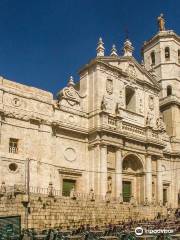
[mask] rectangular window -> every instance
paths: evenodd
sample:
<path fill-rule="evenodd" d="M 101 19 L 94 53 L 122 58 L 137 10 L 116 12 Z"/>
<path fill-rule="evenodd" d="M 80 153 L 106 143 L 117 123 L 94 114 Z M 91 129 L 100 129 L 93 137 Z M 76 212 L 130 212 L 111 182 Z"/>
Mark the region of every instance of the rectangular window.
<path fill-rule="evenodd" d="M 167 189 L 163 189 L 163 205 L 166 205 L 167 199 Z"/>
<path fill-rule="evenodd" d="M 9 153 L 13 153 L 17 154 L 18 152 L 18 146 L 19 140 L 14 138 L 10 138 L 9 141 Z"/>
<path fill-rule="evenodd" d="M 130 202 L 131 196 L 131 182 L 129 181 L 123 181 L 123 202 Z"/>
<path fill-rule="evenodd" d="M 130 111 L 136 112 L 136 104 L 135 93 L 134 89 L 130 88 L 131 87 L 126 87 L 125 98 L 126 96 L 126 109 Z"/>
<path fill-rule="evenodd" d="M 71 193 L 72 188 L 75 188 L 76 182 L 75 180 L 69 179 L 63 179 L 63 183 L 62 194 L 64 196 L 70 196 L 70 191 Z"/>

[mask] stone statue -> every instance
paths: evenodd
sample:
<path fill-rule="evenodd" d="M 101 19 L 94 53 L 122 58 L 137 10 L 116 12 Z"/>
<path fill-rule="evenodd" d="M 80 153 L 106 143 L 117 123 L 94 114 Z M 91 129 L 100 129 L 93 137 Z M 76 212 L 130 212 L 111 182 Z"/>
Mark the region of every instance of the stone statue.
<path fill-rule="evenodd" d="M 4 195 L 6 192 L 6 186 L 4 181 L 3 181 L 0 188 L 0 193 Z"/>
<path fill-rule="evenodd" d="M 164 31 L 165 29 L 165 20 L 163 14 L 161 13 L 159 17 L 157 19 L 159 31 Z"/>
<path fill-rule="evenodd" d="M 148 113 L 146 119 L 146 125 L 148 126 L 152 126 L 153 114 L 149 112 Z"/>
<path fill-rule="evenodd" d="M 159 206 L 162 207 L 163 205 L 162 200 L 159 200 Z"/>
<path fill-rule="evenodd" d="M 53 186 L 52 182 L 49 182 L 48 191 L 48 196 L 51 197 L 53 196 Z"/>
<path fill-rule="evenodd" d="M 108 192 L 111 193 L 112 191 L 112 178 L 110 177 L 108 177 L 107 188 Z"/>
<path fill-rule="evenodd" d="M 101 110 L 107 110 L 107 106 L 108 104 L 105 98 L 104 97 L 101 103 Z"/>
<path fill-rule="evenodd" d="M 144 206 L 148 206 L 149 205 L 148 198 L 146 197 L 144 202 Z"/>
<path fill-rule="evenodd" d="M 116 108 L 116 113 L 117 115 L 121 115 L 121 107 L 120 103 L 117 103 Z"/>
<path fill-rule="evenodd" d="M 120 193 L 119 200 L 119 201 L 122 205 L 123 201 L 123 198 L 122 193 Z"/>
<path fill-rule="evenodd" d="M 91 187 L 89 194 L 90 201 L 95 201 L 95 195 L 93 189 Z"/>
<path fill-rule="evenodd" d="M 75 199 L 76 199 L 76 195 L 75 188 L 73 187 L 70 192 L 70 198 Z"/>
<path fill-rule="evenodd" d="M 157 129 L 163 132 L 167 131 L 166 130 L 166 126 L 163 120 L 162 116 L 158 118 L 157 117 L 156 124 Z"/>
<path fill-rule="evenodd" d="M 153 194 L 152 199 L 152 205 L 155 206 L 156 205 L 156 201 L 155 194 Z"/>
<path fill-rule="evenodd" d="M 111 196 L 111 192 L 107 191 L 105 196 L 105 200 L 106 202 L 110 202 Z"/>

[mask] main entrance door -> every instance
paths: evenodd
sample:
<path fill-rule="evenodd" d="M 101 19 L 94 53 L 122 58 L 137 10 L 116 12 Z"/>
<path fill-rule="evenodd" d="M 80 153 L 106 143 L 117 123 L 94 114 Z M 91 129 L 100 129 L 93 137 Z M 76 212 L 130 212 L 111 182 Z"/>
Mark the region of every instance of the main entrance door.
<path fill-rule="evenodd" d="M 131 182 L 129 181 L 123 181 L 123 202 L 129 202 L 131 198 L 131 190 L 132 192 L 131 187 Z"/>
<path fill-rule="evenodd" d="M 63 196 L 70 196 L 70 191 L 71 193 L 72 188 L 75 188 L 76 181 L 71 179 L 63 179 L 63 187 L 62 192 Z"/>

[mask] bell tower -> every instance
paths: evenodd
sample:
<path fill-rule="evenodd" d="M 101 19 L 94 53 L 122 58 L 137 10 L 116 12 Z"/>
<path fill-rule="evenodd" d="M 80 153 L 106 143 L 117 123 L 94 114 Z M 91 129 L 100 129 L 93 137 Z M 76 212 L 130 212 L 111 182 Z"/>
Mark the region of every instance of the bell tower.
<path fill-rule="evenodd" d="M 174 150 L 178 150 L 180 146 L 180 84 L 180 37 L 172 30 L 166 30 L 165 25 L 165 19 L 162 13 L 157 19 L 158 26 L 158 30 L 157 34 L 147 41 L 145 41 L 142 50 L 144 60 L 145 68 L 149 71 L 156 75 L 157 80 L 161 86 L 160 101 L 160 111 L 162 112 L 164 121 L 166 125 L 166 129 L 168 134 L 171 138 L 172 142 L 172 146 Z"/>

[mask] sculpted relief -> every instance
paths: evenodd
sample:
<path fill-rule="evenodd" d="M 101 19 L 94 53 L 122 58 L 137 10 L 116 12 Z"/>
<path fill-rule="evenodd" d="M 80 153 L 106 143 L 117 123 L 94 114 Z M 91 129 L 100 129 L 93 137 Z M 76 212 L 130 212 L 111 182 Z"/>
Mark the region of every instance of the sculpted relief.
<path fill-rule="evenodd" d="M 129 63 L 127 68 L 126 69 L 126 73 L 127 73 L 130 80 L 136 79 L 137 75 L 136 73 L 135 66 L 131 63 Z"/>

